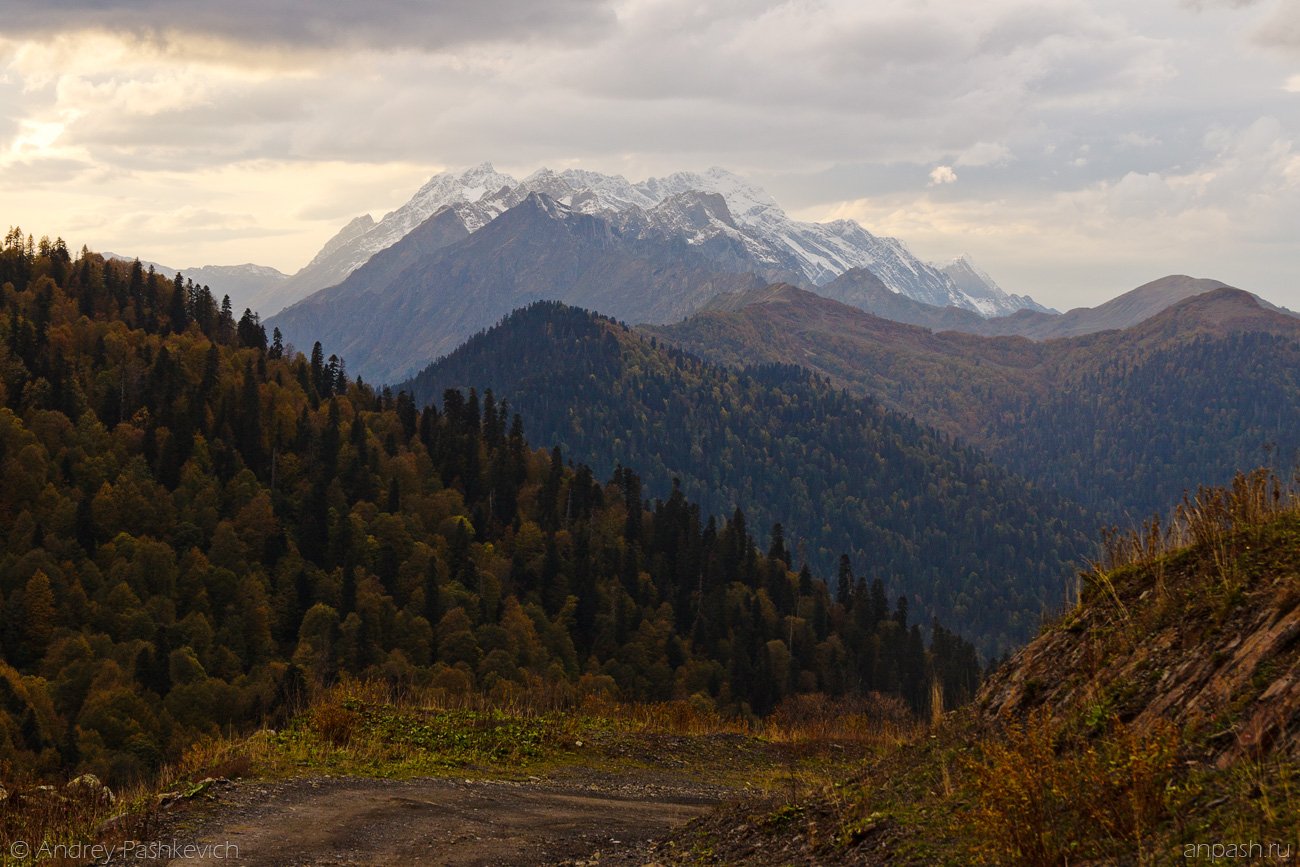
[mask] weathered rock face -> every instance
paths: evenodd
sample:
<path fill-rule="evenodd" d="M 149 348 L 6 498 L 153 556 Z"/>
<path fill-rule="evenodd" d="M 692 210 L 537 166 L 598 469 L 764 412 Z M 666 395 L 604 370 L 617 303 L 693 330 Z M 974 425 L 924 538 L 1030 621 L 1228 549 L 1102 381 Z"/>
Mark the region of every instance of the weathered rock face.
<path fill-rule="evenodd" d="M 516 309 L 538 300 L 558 300 L 632 322 L 670 322 L 684 317 L 718 294 L 763 286 L 784 272 L 758 272 L 760 264 L 723 240 L 699 244 L 573 210 L 544 195 L 536 193 L 471 235 L 453 210 L 440 211 L 398 243 L 378 254 L 341 284 L 318 292 L 281 312 L 266 324 L 281 329 L 286 340 L 305 350 L 315 341 L 346 359 L 349 371 L 371 382 L 393 382 L 415 372 Z"/>
<path fill-rule="evenodd" d="M 75 798 L 88 800 L 107 806 L 115 803 L 116 797 L 112 790 L 101 782 L 95 775 L 87 773 L 79 776 L 68 782 L 65 788 L 68 795 Z"/>
<path fill-rule="evenodd" d="M 1145 731 L 1161 719 L 1175 723 L 1199 758 L 1222 769 L 1243 758 L 1300 754 L 1300 518 L 1292 512 L 1260 526 L 1234 532 L 1219 541 L 1174 553 L 1143 565 L 1121 569 L 1085 594 L 1085 602 L 1020 652 L 986 683 L 976 702 L 982 714 L 995 723 L 1019 718 L 1044 705 L 1058 718 L 1100 718 L 1114 716 Z"/>

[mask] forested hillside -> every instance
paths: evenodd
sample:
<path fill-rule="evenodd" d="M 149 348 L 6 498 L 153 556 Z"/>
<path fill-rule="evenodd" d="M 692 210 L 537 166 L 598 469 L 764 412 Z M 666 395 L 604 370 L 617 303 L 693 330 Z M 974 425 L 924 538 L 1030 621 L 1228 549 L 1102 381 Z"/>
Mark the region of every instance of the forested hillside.
<path fill-rule="evenodd" d="M 1086 551 L 1079 528 L 1088 524 L 1080 510 L 1038 492 L 980 454 L 875 403 L 854 398 L 796 367 L 775 365 L 730 371 L 643 337 L 610 320 L 556 303 L 543 302 L 511 315 L 499 326 L 477 337 L 406 385 L 420 405 L 435 398 L 446 388 L 484 382 L 509 401 L 533 431 L 604 472 L 629 459 L 641 469 L 648 493 L 663 497 L 676 482 L 708 511 L 727 514 L 740 502 L 760 526 L 782 520 L 793 549 L 822 571 L 836 570 L 842 551 L 850 554 L 849 571 L 904 589 L 916 606 L 978 639 L 983 650 L 999 653 L 1030 637 L 1044 610 L 1060 606 L 1072 581 L 1072 563 Z"/>
<path fill-rule="evenodd" d="M 1011 470 L 1084 505 L 1123 527 L 1169 506 L 1198 484 L 1223 484 L 1236 473 L 1270 461 L 1289 469 L 1300 456 L 1300 319 L 1264 306 L 1247 292 L 1223 287 L 1189 298 L 1131 328 L 1045 342 L 929 331 L 876 317 L 789 286 L 751 292 L 674 326 L 646 327 L 644 331 L 716 361 L 736 365 L 793 361 L 832 378 L 834 382 L 975 444 Z"/>
<path fill-rule="evenodd" d="M 1296 786 L 1300 753 L 1300 501 L 1294 488 L 1263 470 L 1237 476 L 1226 489 L 1199 488 L 1182 502 L 1173 523 L 1111 537 L 1102 560 L 1086 575 L 1081 600 L 988 678 L 975 701 L 911 742 L 871 758 L 856 777 L 800 803 L 743 805 L 686 828 L 677 839 L 680 850 L 709 851 L 717 863 L 855 865 L 1009 864 L 1043 867 L 1071 864 L 1290 863 L 1300 843 L 1300 793 Z"/>
<path fill-rule="evenodd" d="M 238 319 L 204 287 L 84 252 L 74 259 L 62 241 L 36 243 L 11 230 L 0 255 L 0 763 L 12 777 L 88 769 L 115 783 L 146 774 L 198 737 L 275 716 L 313 686 L 347 674 L 453 690 L 606 691 L 627 699 L 685 698 L 735 714 L 764 713 L 789 692 L 889 692 L 923 710 L 937 679 L 948 704 L 968 697 L 980 675 L 973 647 L 937 626 L 928 650 L 905 601 L 890 603 L 880 582 L 859 582 L 835 599 L 774 530 L 755 528 L 740 510 L 718 523 L 676 490 L 648 504 L 638 475 L 620 467 L 605 484 L 558 452 L 529 449 L 519 419 L 488 393 L 449 391 L 436 409 L 351 381 L 337 358 L 289 356 L 250 312 Z"/>

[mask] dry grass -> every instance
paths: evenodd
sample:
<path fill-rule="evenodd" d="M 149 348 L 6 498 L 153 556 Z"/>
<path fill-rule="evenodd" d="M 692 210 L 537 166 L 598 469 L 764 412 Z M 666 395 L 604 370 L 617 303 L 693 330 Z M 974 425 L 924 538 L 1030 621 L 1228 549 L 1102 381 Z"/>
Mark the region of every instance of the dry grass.
<path fill-rule="evenodd" d="M 1279 515 L 1300 513 L 1299 472 L 1293 485 L 1286 485 L 1269 469 L 1262 468 L 1246 473 L 1238 473 L 1227 487 L 1199 487 L 1195 495 L 1187 494 L 1175 509 L 1173 519 L 1164 525 L 1157 515 L 1136 530 L 1123 532 L 1113 527 L 1103 533 L 1103 556 L 1099 563 L 1092 564 L 1093 572 L 1105 574 L 1129 567 L 1152 568 L 1160 579 L 1163 575 L 1161 560 L 1172 552 L 1194 545 L 1221 548 L 1240 530 L 1258 526 Z"/>
<path fill-rule="evenodd" d="M 1114 720 L 1103 737 L 1084 743 L 1065 743 L 1046 711 L 1039 710 L 1023 723 L 1009 726 L 1001 737 L 986 739 L 980 746 L 981 757 L 969 762 L 977 798 L 968 822 L 980 856 L 989 863 L 1014 863 L 1038 867 L 1137 854 L 1140 863 L 1153 861 L 1154 830 L 1169 816 L 1170 795 L 1177 768 L 1179 738 L 1173 725 L 1160 725 L 1141 733 Z"/>
<path fill-rule="evenodd" d="M 1292 485 L 1284 485 L 1272 471 L 1261 468 L 1248 473 L 1238 473 L 1228 487 L 1199 487 L 1195 495 L 1186 495 L 1167 523 L 1155 516 L 1136 530 L 1121 533 L 1115 527 L 1103 532 L 1103 554 L 1080 576 L 1090 598 L 1102 602 L 1100 609 L 1108 620 L 1113 633 L 1124 638 L 1130 648 L 1140 641 L 1145 627 L 1142 620 L 1161 614 L 1162 606 L 1191 591 L 1212 591 L 1216 596 L 1230 600 L 1246 581 L 1238 566 L 1249 532 L 1283 515 L 1300 515 L 1300 473 Z M 1143 605 L 1144 617 L 1136 617 L 1117 590 L 1114 581 L 1132 569 L 1147 571 L 1154 594 L 1154 601 Z M 1170 570 L 1176 556 L 1194 550 L 1207 559 L 1207 568 L 1199 570 L 1198 587 L 1170 586 Z M 1083 605 L 1082 595 L 1076 605 Z"/>
<path fill-rule="evenodd" d="M 76 857 L 77 847 L 98 844 L 112 847 L 126 840 L 148 839 L 155 831 L 158 817 L 154 788 L 149 785 L 139 785 L 113 792 L 83 786 L 71 785 L 57 787 L 32 781 L 11 785 L 6 798 L 0 804 L 0 864 L 37 863 L 35 858 L 15 857 L 25 851 L 37 855 L 44 851 L 49 854 L 38 859 L 42 864 L 67 865 L 88 863 L 87 857 Z"/>
<path fill-rule="evenodd" d="M 537 773 L 558 765 L 621 766 L 629 762 L 686 766 L 765 789 L 817 787 L 850 770 L 852 763 L 876 747 L 893 746 L 915 736 L 921 727 L 901 702 L 883 695 L 841 700 L 813 694 L 788 697 L 766 720 L 725 717 L 701 702 L 688 700 L 651 703 L 622 703 L 600 690 L 574 696 L 568 707 L 559 711 L 552 692 L 515 691 L 508 696 L 440 690 L 395 689 L 383 683 L 349 680 L 323 690 L 281 731 L 265 730 L 241 739 L 198 743 L 187 754 L 183 766 L 190 777 L 217 776 L 234 765 L 260 776 L 278 777 L 317 773 L 402 777 L 451 773 Z"/>

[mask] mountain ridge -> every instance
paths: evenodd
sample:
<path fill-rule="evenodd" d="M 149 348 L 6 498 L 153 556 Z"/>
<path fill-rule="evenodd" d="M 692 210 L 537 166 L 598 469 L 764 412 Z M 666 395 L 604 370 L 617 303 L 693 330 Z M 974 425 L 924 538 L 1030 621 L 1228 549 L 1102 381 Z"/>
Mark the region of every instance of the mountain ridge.
<path fill-rule="evenodd" d="M 855 573 L 882 578 L 913 595 L 913 602 L 959 629 L 978 633 L 975 621 L 987 626 L 981 648 L 995 654 L 1034 627 L 1042 609 L 1056 606 L 1089 521 L 1078 508 L 1021 480 L 983 455 L 873 401 L 854 398 L 815 375 L 786 364 L 730 370 L 703 361 L 602 316 L 554 302 L 540 302 L 512 313 L 396 389 L 411 393 L 419 406 L 450 388 L 488 387 L 535 431 L 600 473 L 626 460 L 642 468 L 647 496 L 665 496 L 677 486 L 714 514 L 727 514 L 734 498 L 757 504 L 749 517 L 762 525 L 773 520 L 772 503 L 783 503 L 786 539 L 800 539 L 801 556 L 815 567 L 834 569 L 840 553 L 849 553 Z M 959 543 L 966 537 L 1003 540 L 990 546 Z"/>
<path fill-rule="evenodd" d="M 178 273 L 200 285 L 207 285 L 218 299 L 229 294 L 233 306 L 239 310 L 247 308 L 263 314 L 263 309 L 290 277 L 274 267 L 250 263 L 235 265 L 209 265 L 180 269 L 141 259 L 142 266 L 146 268 L 153 267 L 157 273 L 172 275 Z M 102 256 L 108 259 L 133 263 L 136 257 L 106 252 Z"/>
<path fill-rule="evenodd" d="M 720 239 L 715 245 L 691 244 L 678 236 L 665 236 L 609 221 L 604 215 L 583 213 L 535 191 L 476 232 L 464 234 L 458 211 L 446 207 L 407 237 L 379 254 L 341 284 L 304 299 L 268 321 L 294 343 L 319 339 L 330 351 L 347 358 L 352 370 L 369 380 L 388 381 L 410 375 L 513 310 L 536 300 L 551 299 L 592 307 L 627 320 L 675 321 L 718 293 L 760 285 L 767 280 L 743 271 L 726 271 L 726 262 L 743 260 L 743 253 Z M 436 236 L 449 242 L 438 247 L 429 242 L 434 222 L 451 227 Z"/>
<path fill-rule="evenodd" d="M 875 236 L 850 219 L 816 223 L 792 220 L 763 189 L 717 166 L 702 173 L 681 172 L 633 183 L 623 177 L 575 168 L 557 172 L 543 167 L 519 182 L 485 163 L 460 173 L 444 172 L 434 176 L 406 203 L 377 222 L 365 215 L 349 223 L 297 274 L 283 286 L 284 306 L 342 281 L 377 252 L 394 244 L 437 211 L 449 205 L 459 208 L 471 233 L 522 201 L 531 192 L 541 192 L 579 212 L 652 223 L 655 210 L 668 199 L 688 193 L 720 195 L 727 203 L 730 218 L 694 226 L 696 241 L 723 234 L 744 245 L 762 270 L 786 272 L 808 287 L 825 284 L 852 267 L 872 267 L 894 290 L 941 306 L 951 303 L 988 316 L 1006 313 L 1024 306 L 1038 307 L 1031 299 L 1008 294 L 971 265 L 962 275 L 966 292 L 940 269 L 920 261 L 898 239 Z"/>
<path fill-rule="evenodd" d="M 780 285 L 729 299 L 671 326 L 639 326 L 642 332 L 723 364 L 795 363 L 830 377 L 833 382 L 980 447 L 1027 478 L 1048 485 L 1117 520 L 1152 512 L 1198 482 L 1220 483 L 1261 461 L 1268 447 L 1283 464 L 1300 453 L 1300 319 L 1271 309 L 1250 293 L 1227 287 L 1192 296 L 1128 329 L 1041 341 L 1018 336 L 988 337 L 891 321 L 793 287 Z"/>

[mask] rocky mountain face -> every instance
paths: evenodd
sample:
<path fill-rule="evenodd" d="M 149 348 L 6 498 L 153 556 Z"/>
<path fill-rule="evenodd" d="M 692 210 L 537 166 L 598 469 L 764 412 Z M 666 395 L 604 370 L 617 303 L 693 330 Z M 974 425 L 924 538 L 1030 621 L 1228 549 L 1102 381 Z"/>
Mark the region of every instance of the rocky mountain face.
<path fill-rule="evenodd" d="M 1294 857 L 1296 838 L 1295 775 L 1300 748 L 1300 501 L 1262 472 L 1236 478 L 1227 490 L 1203 490 L 1186 502 L 1187 516 L 1172 533 L 1124 537 L 1082 583 L 1080 601 L 1046 623 L 1034 640 L 993 671 L 972 705 L 947 714 L 922 733 L 867 759 L 859 775 L 792 807 L 770 801 L 732 806 L 679 831 L 665 851 L 707 850 L 720 863 L 856 865 L 999 864 L 1038 865 L 1208 862 L 1285 863 Z"/>
<path fill-rule="evenodd" d="M 959 330 L 977 332 L 984 320 L 983 316 L 969 309 L 950 305 L 938 306 L 921 302 L 907 295 L 893 291 L 871 270 L 859 267 L 851 269 L 820 289 L 818 294 L 882 318 L 897 322 L 920 326 L 935 331 Z"/>
<path fill-rule="evenodd" d="M 1171 722 L 1187 733 L 1205 738 L 1203 759 L 1218 770 L 1272 753 L 1300 753 L 1300 680 L 1294 676 L 1300 657 L 1300 586 L 1295 571 L 1300 562 L 1300 513 L 1294 500 L 1277 501 L 1265 474 L 1240 477 L 1230 491 L 1204 491 L 1188 502 L 1192 523 L 1175 525 L 1173 540 L 1153 549 L 1135 539 L 1125 540 L 1130 551 L 1109 576 L 1101 572 L 1085 577 L 1084 603 L 1020 652 L 981 691 L 977 708 L 988 717 L 1003 720 L 1023 718 L 1036 709 L 1048 708 L 1055 717 L 1086 713 L 1098 700 L 1141 730 Z"/>
<path fill-rule="evenodd" d="M 391 381 L 408 375 L 519 307 L 541 299 L 560 300 L 634 322 L 666 322 L 680 320 L 716 294 L 759 286 L 773 275 L 755 276 L 743 246 L 724 236 L 695 243 L 677 233 L 660 231 L 656 223 L 631 218 L 615 221 L 568 206 L 543 193 L 530 193 L 524 200 L 471 234 L 461 207 L 448 206 L 337 285 L 291 306 L 270 321 L 292 342 L 305 347 L 315 340 L 346 359 L 350 370 L 372 381 Z M 674 217 L 702 219 L 726 213 L 719 199 L 706 197 L 694 205 L 678 200 L 668 205 Z"/>
<path fill-rule="evenodd" d="M 1019 309 L 1026 309 L 1046 313 L 1057 312 L 1039 304 L 1027 295 L 1016 295 L 1005 292 L 989 275 L 973 263 L 969 255 L 964 254 L 942 267 L 940 271 L 950 279 L 961 293 L 971 300 L 985 317 L 1002 316 Z"/>
<path fill-rule="evenodd" d="M 445 172 L 435 176 L 404 205 L 375 223 L 368 215 L 351 221 L 306 267 L 283 285 L 278 299 L 285 307 L 317 291 L 340 283 L 379 251 L 389 248 L 442 208 L 453 207 L 470 233 L 475 232 L 534 193 L 541 193 L 578 213 L 601 216 L 610 221 L 642 232 L 682 238 L 690 244 L 737 249 L 755 272 L 786 275 L 791 281 L 809 287 L 824 286 L 849 269 L 866 267 L 878 276 L 892 291 L 935 306 L 956 306 L 986 316 L 1004 315 L 1022 308 L 1041 309 L 1030 299 L 1007 294 L 966 261 L 964 269 L 949 273 L 920 261 L 897 239 L 877 237 L 849 219 L 820 223 L 792 220 L 764 190 L 719 167 L 702 173 L 682 172 L 633 184 L 624 178 L 574 168 L 559 172 L 543 168 L 520 181 L 500 173 L 487 163 L 460 173 Z"/>

